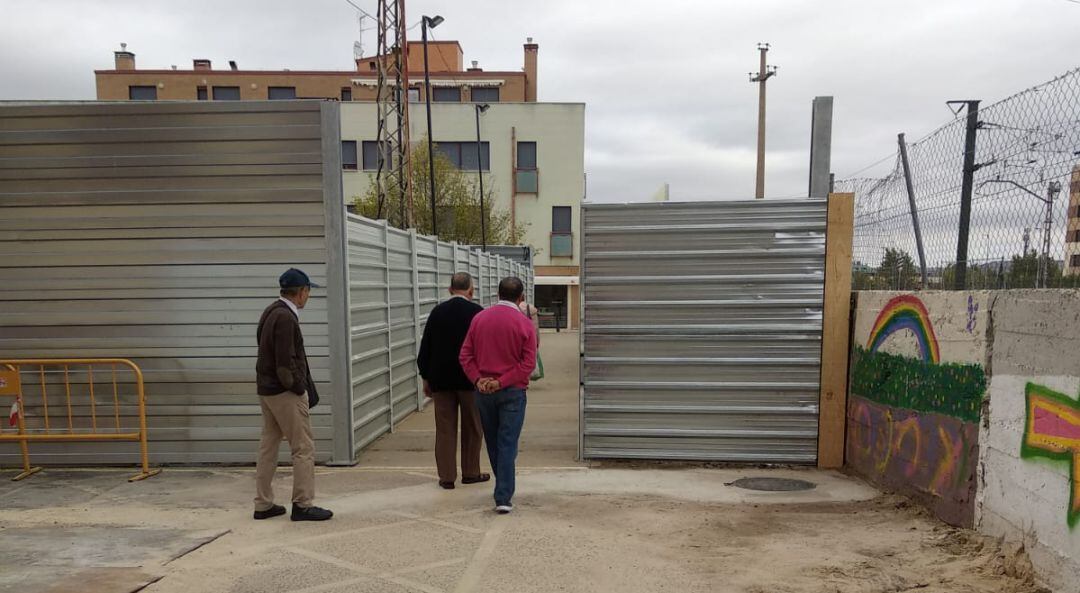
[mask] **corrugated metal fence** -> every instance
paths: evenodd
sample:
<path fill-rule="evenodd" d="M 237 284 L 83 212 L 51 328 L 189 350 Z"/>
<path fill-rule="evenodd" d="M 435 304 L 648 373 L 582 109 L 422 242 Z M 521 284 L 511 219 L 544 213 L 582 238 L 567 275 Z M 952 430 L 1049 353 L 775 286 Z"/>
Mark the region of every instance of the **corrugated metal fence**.
<path fill-rule="evenodd" d="M 581 432 L 584 458 L 698 459 L 749 462 L 813 463 L 816 456 L 827 203 L 823 200 L 622 204 L 586 204 L 583 209 L 583 267 L 584 303 Z"/>
<path fill-rule="evenodd" d="M 252 463 L 260 434 L 261 418 L 254 384 L 255 328 L 261 312 L 277 295 L 276 277 L 287 267 L 300 267 L 326 288 L 315 290 L 301 317 L 307 351 L 323 402 L 311 412 L 319 460 L 351 464 L 360 449 L 420 406 L 414 367 L 415 350 L 426 313 L 444 292 L 452 271 L 469 270 L 482 279 L 482 302 L 489 303 L 499 274 L 518 273 L 531 284 L 531 270 L 494 257 L 439 243 L 396 230 L 346 214 L 342 203 L 339 104 L 321 101 L 0 103 L 0 274 L 6 295 L 0 311 L 0 358 L 117 357 L 133 359 L 145 372 L 152 463 Z M 133 463 L 139 458 L 134 444 L 32 444 L 32 456 L 37 463 Z M 31 430 L 40 419 L 40 400 L 27 397 L 27 420 Z M 133 414 L 134 386 L 121 384 L 123 415 Z M 0 447 L 0 463 L 16 460 L 17 447 Z M 88 406 L 74 406 L 75 424 L 87 422 Z"/>
<path fill-rule="evenodd" d="M 6 297 L 0 311 L 0 357 L 121 357 L 134 359 L 145 372 L 153 462 L 250 462 L 260 433 L 260 412 L 254 396 L 255 328 L 260 312 L 276 294 L 276 276 L 294 264 L 324 283 L 328 258 L 325 236 L 323 114 L 319 102 L 272 102 L 134 103 L 49 103 L 0 105 L 0 274 Z M 331 442 L 327 299 L 317 291 L 302 316 L 314 377 L 327 388 L 327 403 L 312 412 L 319 457 L 327 459 Z M 31 448 L 35 461 L 46 463 L 129 462 L 138 458 L 134 444 L 76 444 L 35 444 Z M 30 426 L 40 418 L 38 398 L 27 399 Z M 125 406 L 135 402 L 129 385 L 121 395 Z M 75 406 L 75 415 L 88 415 L 87 407 Z M 5 461 L 15 447 L 0 448 Z M 340 172 L 330 169 L 330 182 Z"/>
<path fill-rule="evenodd" d="M 533 284 L 533 269 L 499 256 L 389 227 L 385 221 L 375 221 L 351 215 L 347 220 L 351 329 L 352 423 L 354 454 L 358 452 L 422 405 L 423 399 L 415 363 L 417 351 L 428 313 L 440 301 L 447 297 L 451 274 L 459 271 L 470 272 L 476 283 L 476 301 L 485 306 L 496 303 L 498 282 L 504 277 L 514 275 L 523 279 L 531 296 Z"/>

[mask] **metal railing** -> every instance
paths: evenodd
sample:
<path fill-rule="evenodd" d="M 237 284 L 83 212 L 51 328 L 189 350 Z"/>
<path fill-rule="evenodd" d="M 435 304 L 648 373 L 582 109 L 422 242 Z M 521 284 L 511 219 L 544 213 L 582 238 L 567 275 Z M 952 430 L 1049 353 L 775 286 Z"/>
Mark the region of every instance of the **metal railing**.
<path fill-rule="evenodd" d="M 142 471 L 128 480 L 139 481 L 160 473 L 160 469 L 149 468 L 145 391 L 142 370 L 130 360 L 109 358 L 68 359 L 18 359 L 0 360 L 0 397 L 14 397 L 9 424 L 15 425 L 16 433 L 0 433 L 0 442 L 19 442 L 24 470 L 12 480 L 21 480 L 41 470 L 30 465 L 29 442 L 110 442 L 116 441 L 139 442 Z M 137 427 L 125 426 L 121 419 L 130 417 L 133 397 Z M 130 372 L 131 380 L 121 381 L 117 370 L 123 366 Z M 99 415 L 101 406 L 107 406 L 111 399 L 111 409 Z M 102 366 L 108 381 L 102 381 Z"/>

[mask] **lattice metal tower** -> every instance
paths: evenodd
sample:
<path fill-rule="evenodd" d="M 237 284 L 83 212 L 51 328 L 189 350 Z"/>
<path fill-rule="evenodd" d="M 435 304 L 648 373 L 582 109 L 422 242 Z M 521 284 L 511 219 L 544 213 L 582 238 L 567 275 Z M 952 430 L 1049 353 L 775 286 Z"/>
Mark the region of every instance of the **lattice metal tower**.
<path fill-rule="evenodd" d="M 401 228 L 410 228 L 414 223 L 411 178 L 408 105 L 408 69 L 405 15 L 405 0 L 379 0 L 377 16 L 378 23 L 377 80 L 378 143 L 379 151 L 377 175 L 378 203 L 378 218 L 390 218 L 390 213 L 386 211 L 389 196 L 397 190 L 399 197 Z"/>

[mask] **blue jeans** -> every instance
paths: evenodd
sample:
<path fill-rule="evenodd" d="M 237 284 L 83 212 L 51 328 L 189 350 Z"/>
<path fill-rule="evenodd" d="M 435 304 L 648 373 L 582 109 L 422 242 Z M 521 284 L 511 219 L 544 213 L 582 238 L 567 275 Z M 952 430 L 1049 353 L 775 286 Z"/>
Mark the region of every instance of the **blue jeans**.
<path fill-rule="evenodd" d="M 524 389 L 508 388 L 489 394 L 476 393 L 476 403 L 483 428 L 485 443 L 490 463 L 496 478 L 494 497 L 496 505 L 506 505 L 511 503 L 515 489 L 515 463 L 518 450 L 518 441 L 524 424 L 526 404 L 526 393 Z"/>

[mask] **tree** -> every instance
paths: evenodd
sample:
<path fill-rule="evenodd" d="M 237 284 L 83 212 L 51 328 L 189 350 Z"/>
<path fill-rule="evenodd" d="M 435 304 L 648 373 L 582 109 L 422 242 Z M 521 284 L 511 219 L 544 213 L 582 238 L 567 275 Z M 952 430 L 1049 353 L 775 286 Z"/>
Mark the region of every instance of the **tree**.
<path fill-rule="evenodd" d="M 884 286 L 893 290 L 913 290 L 919 287 L 920 283 L 919 273 L 910 254 L 900 249 L 887 248 L 876 274 L 883 282 Z"/>
<path fill-rule="evenodd" d="M 475 173 L 463 171 L 454 166 L 444 154 L 436 150 L 434 165 L 436 184 L 436 214 L 438 218 L 438 235 L 441 240 L 470 245 L 480 245 L 482 241 L 479 191 Z M 411 152 L 411 183 L 414 202 L 414 227 L 421 234 L 432 234 L 432 221 L 428 159 L 425 137 Z M 357 213 L 369 218 L 387 220 L 392 227 L 406 229 L 403 199 L 398 186 L 388 188 L 386 201 L 380 209 L 377 186 L 373 182 L 364 196 L 353 196 Z M 524 225 L 518 224 L 516 229 L 511 229 L 509 212 L 496 208 L 494 194 L 486 189 L 484 203 L 487 245 L 520 244 L 524 236 Z"/>

